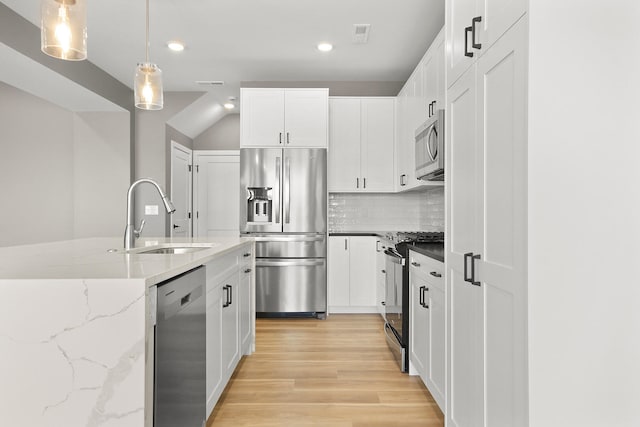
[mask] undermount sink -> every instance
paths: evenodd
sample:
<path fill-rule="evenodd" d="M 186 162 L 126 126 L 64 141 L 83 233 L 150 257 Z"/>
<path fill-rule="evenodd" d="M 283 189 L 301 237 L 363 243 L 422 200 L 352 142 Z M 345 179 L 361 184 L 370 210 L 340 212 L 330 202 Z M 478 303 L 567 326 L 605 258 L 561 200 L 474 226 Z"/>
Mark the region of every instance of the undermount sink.
<path fill-rule="evenodd" d="M 202 250 L 208 249 L 211 247 L 164 247 L 162 248 L 157 248 L 136 252 L 139 254 L 183 254 L 201 251 Z"/>

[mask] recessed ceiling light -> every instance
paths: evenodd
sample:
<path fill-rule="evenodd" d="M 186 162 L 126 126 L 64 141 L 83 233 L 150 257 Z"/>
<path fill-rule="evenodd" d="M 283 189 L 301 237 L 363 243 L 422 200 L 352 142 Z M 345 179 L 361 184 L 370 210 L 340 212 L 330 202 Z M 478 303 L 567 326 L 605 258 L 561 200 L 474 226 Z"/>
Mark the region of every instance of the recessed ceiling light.
<path fill-rule="evenodd" d="M 168 48 L 173 51 L 178 52 L 179 52 L 183 51 L 185 47 L 183 43 L 176 41 L 171 41 L 167 43 Z"/>
<path fill-rule="evenodd" d="M 228 102 L 229 103 L 225 103 L 224 106 L 225 109 L 234 109 L 235 107 L 236 106 L 232 103 Z"/>
<path fill-rule="evenodd" d="M 324 43 L 320 43 L 317 45 L 317 49 L 323 52 L 328 52 L 332 50 L 333 49 L 333 45 L 332 44 L 323 42 Z"/>

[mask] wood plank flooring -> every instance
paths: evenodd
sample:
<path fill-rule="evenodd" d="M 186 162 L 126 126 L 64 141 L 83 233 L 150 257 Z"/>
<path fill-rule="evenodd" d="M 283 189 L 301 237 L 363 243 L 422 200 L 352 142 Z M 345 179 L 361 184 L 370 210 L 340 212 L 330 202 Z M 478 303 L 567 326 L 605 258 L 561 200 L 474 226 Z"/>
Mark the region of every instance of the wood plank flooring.
<path fill-rule="evenodd" d="M 327 320 L 305 319 L 256 319 L 256 352 L 242 360 L 207 423 L 207 427 L 247 426 L 266 427 L 284 426 L 367 427 L 440 427 L 444 425 L 443 414 L 419 378 L 400 373 L 385 342 L 382 319 L 379 315 L 330 315 Z"/>

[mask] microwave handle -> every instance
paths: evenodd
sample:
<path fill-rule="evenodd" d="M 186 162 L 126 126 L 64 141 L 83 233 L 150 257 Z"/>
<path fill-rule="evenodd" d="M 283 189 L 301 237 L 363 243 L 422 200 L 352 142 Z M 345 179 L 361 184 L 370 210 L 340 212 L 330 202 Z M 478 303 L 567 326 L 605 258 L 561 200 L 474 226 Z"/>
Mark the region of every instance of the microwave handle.
<path fill-rule="evenodd" d="M 431 151 L 430 144 L 430 137 L 432 133 L 435 133 L 437 139 L 437 132 L 435 128 L 435 126 L 431 126 L 431 127 L 425 139 L 426 140 L 426 144 L 427 152 L 431 160 L 432 161 L 436 161 L 435 157 Z"/>

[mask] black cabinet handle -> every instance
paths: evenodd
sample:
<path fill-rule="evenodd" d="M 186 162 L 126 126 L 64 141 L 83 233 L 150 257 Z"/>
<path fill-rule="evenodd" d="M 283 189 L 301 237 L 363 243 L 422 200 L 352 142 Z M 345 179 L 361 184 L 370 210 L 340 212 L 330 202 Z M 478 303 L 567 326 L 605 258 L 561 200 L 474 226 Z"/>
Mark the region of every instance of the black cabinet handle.
<path fill-rule="evenodd" d="M 382 269 L 381 272 L 384 274 L 386 274 L 386 270 Z"/>
<path fill-rule="evenodd" d="M 424 290 L 425 286 L 421 286 L 419 289 L 419 303 L 423 308 L 424 306 Z"/>
<path fill-rule="evenodd" d="M 441 274 L 434 271 L 429 273 L 431 274 L 429 275 L 431 275 L 438 278 L 442 277 L 442 275 Z"/>
<path fill-rule="evenodd" d="M 228 287 L 229 289 L 229 305 L 232 305 L 233 301 L 232 302 L 233 294 L 233 290 L 232 286 L 229 285 Z"/>
<path fill-rule="evenodd" d="M 481 22 L 483 17 L 479 16 L 478 17 L 474 17 L 472 20 L 472 47 L 476 49 L 480 49 L 482 48 L 482 44 L 480 43 L 476 43 L 476 24 Z"/>
<path fill-rule="evenodd" d="M 477 254 L 472 257 L 471 262 L 471 279 L 470 283 L 476 286 L 481 286 L 481 282 L 475 280 L 475 260 L 479 260 L 481 256 L 479 255 L 481 254 Z"/>
<path fill-rule="evenodd" d="M 470 57 L 470 58 L 474 56 L 473 52 L 469 52 L 468 49 L 468 34 L 472 32 L 472 28 L 470 25 L 469 27 L 465 27 L 464 43 L 465 49 L 465 56 Z"/>
<path fill-rule="evenodd" d="M 251 268 L 248 268 L 244 270 L 244 273 L 250 273 L 252 271 Z"/>
<path fill-rule="evenodd" d="M 227 307 L 230 305 L 229 300 L 229 290 L 230 286 L 226 285 L 222 287 L 225 293 L 225 301 L 223 304 L 223 308 Z"/>
<path fill-rule="evenodd" d="M 472 278 L 468 277 L 468 259 L 472 257 L 473 257 L 473 253 L 469 252 L 471 253 L 465 253 L 464 256 L 464 261 L 463 278 L 465 282 L 469 282 L 470 283 L 472 282 Z"/>
<path fill-rule="evenodd" d="M 411 262 L 411 265 L 415 267 L 420 267 L 420 264 L 414 261 L 415 262 Z"/>
<path fill-rule="evenodd" d="M 243 257 L 250 257 L 251 255 L 251 253 L 245 253 L 244 252 Z"/>
<path fill-rule="evenodd" d="M 386 306 L 386 304 L 383 300 L 381 303 L 382 306 Z"/>
<path fill-rule="evenodd" d="M 432 104 L 431 102 L 428 106 L 428 117 L 430 118 L 432 115 Z"/>

